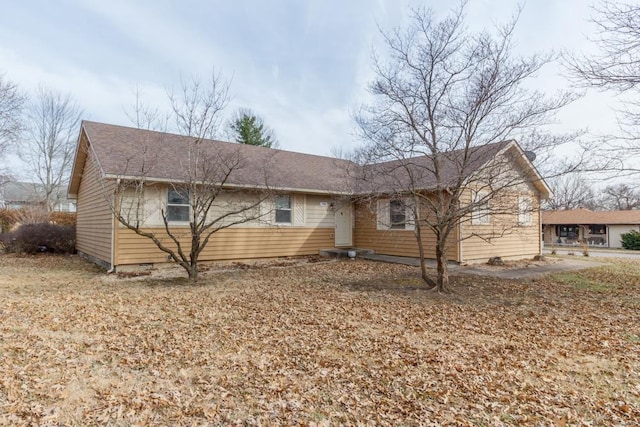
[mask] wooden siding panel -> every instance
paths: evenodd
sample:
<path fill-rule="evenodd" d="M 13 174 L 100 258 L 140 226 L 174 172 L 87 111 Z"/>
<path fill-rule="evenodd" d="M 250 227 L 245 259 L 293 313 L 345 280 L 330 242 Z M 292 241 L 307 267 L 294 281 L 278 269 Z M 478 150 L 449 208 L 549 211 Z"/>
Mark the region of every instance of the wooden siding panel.
<path fill-rule="evenodd" d="M 335 224 L 335 220 L 334 211 L 330 209 L 331 199 L 329 196 L 306 195 L 306 226 L 311 227 L 334 228 Z"/>
<path fill-rule="evenodd" d="M 81 181 L 79 187 L 77 204 L 76 245 L 77 250 L 107 263 L 111 263 L 111 244 L 113 224 L 113 219 L 105 193 L 104 187 L 100 182 L 100 171 L 94 156 L 90 153 L 87 157 L 82 173 Z"/>
<path fill-rule="evenodd" d="M 228 229 L 221 230 L 214 235 L 200 257 L 200 261 L 207 261 L 309 255 L 317 254 L 320 249 L 333 247 L 333 229 L 325 228 L 279 227 L 246 228 L 233 227 Z M 129 230 L 119 230 L 117 265 L 167 262 L 167 255 L 158 249 L 151 240 L 137 235 Z M 185 245 L 185 250 L 188 250 L 189 235 L 187 230 L 180 239 Z M 157 228 L 147 230 L 153 231 L 161 235 L 164 230 Z M 166 235 L 162 241 L 170 242 Z"/>
<path fill-rule="evenodd" d="M 499 256 L 505 259 L 512 259 L 532 257 L 540 253 L 541 247 L 540 213 L 538 208 L 540 203 L 539 196 L 533 194 L 529 194 L 534 204 L 532 214 L 531 225 L 518 225 L 518 213 L 516 208 L 512 213 L 504 212 L 491 215 L 489 225 L 475 225 L 468 221 L 462 223 L 462 255 L 463 261 L 485 261 L 492 257 Z M 513 194 L 513 200 L 517 207 L 517 194 Z"/>
<path fill-rule="evenodd" d="M 379 230 L 377 226 L 376 209 L 376 202 L 371 204 L 367 203 L 357 203 L 355 209 L 356 209 L 354 233 L 354 243 L 356 247 L 369 249 L 373 249 L 375 253 L 389 255 L 413 257 L 419 257 L 417 241 L 413 231 L 407 230 Z M 422 240 L 425 253 L 425 258 L 431 259 L 435 259 L 435 236 L 432 231 L 423 229 L 422 232 Z M 447 243 L 447 252 L 449 260 L 453 261 L 457 260 L 457 246 L 455 233 L 451 233 Z"/>

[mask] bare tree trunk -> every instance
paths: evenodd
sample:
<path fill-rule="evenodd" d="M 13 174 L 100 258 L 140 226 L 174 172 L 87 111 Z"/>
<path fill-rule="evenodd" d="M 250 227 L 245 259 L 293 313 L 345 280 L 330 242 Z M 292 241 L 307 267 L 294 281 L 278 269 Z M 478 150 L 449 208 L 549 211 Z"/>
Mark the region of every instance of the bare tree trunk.
<path fill-rule="evenodd" d="M 190 253 L 190 267 L 188 271 L 189 278 L 192 282 L 196 283 L 198 279 L 198 260 L 200 249 L 201 232 L 199 234 L 198 230 L 192 229 L 192 239 Z"/>
<path fill-rule="evenodd" d="M 421 272 L 421 276 L 424 282 L 426 283 L 432 288 L 436 287 L 437 283 L 432 279 L 431 279 L 427 273 L 424 250 L 424 247 L 421 234 L 422 232 L 420 221 L 416 219 L 415 229 L 415 233 L 418 245 L 419 252 L 419 256 Z"/>
<path fill-rule="evenodd" d="M 438 237 L 438 242 L 436 246 L 437 277 L 437 285 L 435 289 L 437 292 L 450 293 L 451 291 L 449 287 L 448 262 L 445 245 L 445 239 Z"/>

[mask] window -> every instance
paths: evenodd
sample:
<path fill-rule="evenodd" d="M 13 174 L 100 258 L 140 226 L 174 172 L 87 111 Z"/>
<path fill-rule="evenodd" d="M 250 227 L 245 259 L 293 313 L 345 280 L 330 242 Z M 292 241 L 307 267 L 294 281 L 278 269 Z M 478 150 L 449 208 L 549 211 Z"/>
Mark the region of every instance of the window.
<path fill-rule="evenodd" d="M 413 230 L 415 226 L 413 219 L 413 205 L 411 199 L 396 199 L 392 200 L 386 199 L 379 199 L 377 202 L 377 230 Z"/>
<path fill-rule="evenodd" d="M 406 211 L 404 203 L 400 200 L 390 200 L 390 229 L 406 229 Z"/>
<path fill-rule="evenodd" d="M 578 235 L 578 226 L 576 225 L 561 225 L 557 226 L 557 235 L 560 237 L 565 237 L 571 239 L 577 239 Z"/>
<path fill-rule="evenodd" d="M 589 234 L 595 235 L 598 234 L 606 234 L 606 229 L 605 225 L 601 224 L 591 224 L 593 225 L 589 225 Z"/>
<path fill-rule="evenodd" d="M 291 224 L 292 222 L 291 195 L 279 195 L 275 197 L 275 222 L 278 224 Z"/>
<path fill-rule="evenodd" d="M 170 188 L 168 191 L 167 208 L 166 216 L 168 221 L 185 222 L 189 222 L 190 206 L 189 189 L 174 189 Z"/>
<path fill-rule="evenodd" d="M 473 191 L 472 196 L 474 207 L 473 205 L 472 212 L 472 224 L 479 225 L 490 224 L 489 207 L 488 197 L 489 193 L 486 191 Z"/>
<path fill-rule="evenodd" d="M 524 226 L 528 226 L 532 224 L 532 203 L 530 197 L 522 196 L 518 196 L 518 224 Z"/>

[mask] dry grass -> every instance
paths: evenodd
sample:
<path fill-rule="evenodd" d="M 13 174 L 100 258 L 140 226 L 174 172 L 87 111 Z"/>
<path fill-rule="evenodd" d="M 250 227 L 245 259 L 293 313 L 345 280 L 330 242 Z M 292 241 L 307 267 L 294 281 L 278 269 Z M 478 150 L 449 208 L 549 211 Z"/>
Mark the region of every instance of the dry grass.
<path fill-rule="evenodd" d="M 200 425 L 204 424 L 293 425 L 377 424 L 386 425 L 564 425 L 634 425 L 640 418 L 640 263 L 619 261 L 601 268 L 528 282 L 509 282 L 477 277 L 456 277 L 454 295 L 438 295 L 423 289 L 416 268 L 360 261 L 323 263 L 283 267 L 208 271 L 198 287 L 179 279 L 109 277 L 76 257 L 43 256 L 22 258 L 0 255 L 0 425 Z"/>

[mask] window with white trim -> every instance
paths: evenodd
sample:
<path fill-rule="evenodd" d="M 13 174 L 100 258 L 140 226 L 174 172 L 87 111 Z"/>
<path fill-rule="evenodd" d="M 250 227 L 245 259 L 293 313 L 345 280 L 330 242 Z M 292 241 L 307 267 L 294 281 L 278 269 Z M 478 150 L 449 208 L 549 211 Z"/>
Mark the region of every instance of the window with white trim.
<path fill-rule="evenodd" d="M 390 216 L 390 229 L 405 229 L 406 223 L 406 209 L 404 204 L 402 200 L 390 200 L 390 210 L 389 208 Z"/>
<path fill-rule="evenodd" d="M 291 195 L 276 195 L 275 198 L 275 224 L 292 224 L 292 210 Z"/>
<path fill-rule="evenodd" d="M 413 220 L 413 211 L 410 199 L 379 199 L 377 202 L 377 230 L 413 230 L 415 226 Z"/>
<path fill-rule="evenodd" d="M 169 188 L 167 194 L 167 205 L 166 216 L 168 221 L 175 222 L 188 222 L 190 213 L 190 197 L 188 189 Z"/>
<path fill-rule="evenodd" d="M 488 197 L 490 193 L 480 190 L 482 191 L 473 191 L 472 194 L 473 205 L 472 212 L 472 224 L 477 225 L 483 225 L 490 224 L 489 205 Z"/>
<path fill-rule="evenodd" d="M 518 221 L 519 225 L 524 226 L 528 226 L 532 225 L 532 201 L 530 197 L 524 196 L 518 196 Z"/>

